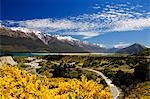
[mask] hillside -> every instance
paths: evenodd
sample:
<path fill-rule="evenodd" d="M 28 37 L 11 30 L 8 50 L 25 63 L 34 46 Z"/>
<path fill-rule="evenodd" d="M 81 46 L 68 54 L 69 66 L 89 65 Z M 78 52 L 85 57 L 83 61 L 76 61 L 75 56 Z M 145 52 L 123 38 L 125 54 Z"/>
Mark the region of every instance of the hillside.
<path fill-rule="evenodd" d="M 144 56 L 150 56 L 150 48 L 146 48 L 145 50 L 144 48 L 144 51 L 137 54 L 137 55 Z"/>
<path fill-rule="evenodd" d="M 31 33 L 26 33 L 19 31 L 14 31 L 9 29 L 1 28 L 0 29 L 0 41 L 1 39 L 0 43 L 1 45 L 0 47 L 0 51 L 5 52 L 9 51 L 12 52 L 35 52 L 45 50 L 49 50 L 49 48 L 40 40 L 36 37 L 37 36 Z"/>
<path fill-rule="evenodd" d="M 131 55 L 136 54 L 143 52 L 146 48 L 146 47 L 136 43 L 128 47 L 121 49 L 118 51 L 116 52 L 120 53 L 127 54 L 133 54 Z"/>
<path fill-rule="evenodd" d="M 56 40 L 48 43 L 50 48 L 51 48 L 52 52 L 63 52 L 61 53 L 66 52 L 88 52 L 78 46 L 75 46 L 70 44 L 66 42 L 58 41 L 60 40 L 54 39 Z"/>
<path fill-rule="evenodd" d="M 1 39 L 0 44 L 1 44 L 0 51 L 5 52 L 88 52 L 86 51 L 85 51 L 81 48 L 77 46 L 73 46 L 65 42 L 58 40 L 57 38 L 48 36 L 49 37 L 44 37 L 44 33 L 42 38 L 39 38 L 37 34 L 36 36 L 34 33 L 28 33 L 19 31 L 15 31 L 10 29 L 2 28 L 0 28 L 0 41 Z M 49 44 L 45 44 L 46 41 Z M 45 39 L 42 39 L 43 38 Z"/>
<path fill-rule="evenodd" d="M 33 99 L 37 98 L 44 99 L 69 99 L 67 98 L 73 99 L 77 98 L 84 99 L 100 99 L 98 98 L 107 99 L 111 99 L 112 97 L 112 96 L 108 87 L 104 87 L 102 84 L 98 84 L 98 83 L 91 80 L 88 81 L 85 77 L 86 76 L 82 76 L 80 80 L 76 79 L 60 78 L 50 78 L 44 77 L 42 78 L 30 73 L 27 73 L 27 72 L 23 70 L 19 70 L 18 68 L 11 66 L 4 65 L 0 70 L 1 73 L 0 78 L 0 91 L 1 89 L 0 97 L 1 95 L 2 99 L 9 98 L 22 98 Z"/>
<path fill-rule="evenodd" d="M 45 33 L 41 33 L 32 31 L 28 31 L 24 29 L 19 30 L 6 28 L 0 28 L 0 37 L 1 41 L 0 42 L 1 44 L 0 51 L 5 52 L 59 52 L 57 53 L 62 52 L 62 53 L 65 52 L 105 52 L 106 49 L 94 44 L 86 43 L 80 41 L 76 39 L 71 38 L 71 36 L 68 40 L 68 37 L 55 36 L 51 36 Z"/>

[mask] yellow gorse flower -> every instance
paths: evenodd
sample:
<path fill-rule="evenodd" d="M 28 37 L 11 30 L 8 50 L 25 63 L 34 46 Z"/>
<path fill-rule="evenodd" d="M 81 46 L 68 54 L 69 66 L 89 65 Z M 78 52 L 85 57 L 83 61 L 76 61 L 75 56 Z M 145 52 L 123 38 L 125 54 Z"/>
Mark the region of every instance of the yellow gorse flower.
<path fill-rule="evenodd" d="M 105 87 L 101 84 L 98 84 L 98 83 L 91 80 L 88 81 L 84 75 L 83 77 L 82 75 L 81 80 L 76 79 L 60 78 L 47 78 L 45 77 L 41 78 L 34 74 L 28 73 L 24 70 L 20 70 L 16 67 L 7 65 L 3 65 L 1 69 L 0 67 L 1 76 L 0 74 L 0 99 L 15 99 L 19 98 L 24 99 L 110 99 L 113 97 L 108 89 L 110 88 L 103 88 Z"/>

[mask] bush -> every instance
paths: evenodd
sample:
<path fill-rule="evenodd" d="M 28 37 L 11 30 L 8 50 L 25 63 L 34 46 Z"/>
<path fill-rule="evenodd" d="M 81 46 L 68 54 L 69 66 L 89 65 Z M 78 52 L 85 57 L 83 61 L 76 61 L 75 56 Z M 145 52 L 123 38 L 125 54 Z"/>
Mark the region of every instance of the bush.
<path fill-rule="evenodd" d="M 79 80 L 75 79 L 61 78 L 50 78 L 42 77 L 44 78 L 38 77 L 38 76 L 27 72 L 23 70 L 22 71 L 15 67 L 4 65 L 0 71 L 2 73 L 0 77 L 0 97 L 3 99 L 7 99 L 5 98 L 12 99 L 12 98 L 16 99 L 20 98 L 25 99 L 71 99 L 69 98 L 74 99 L 101 99 L 99 98 L 106 99 L 111 99 L 112 97 L 112 96 L 108 87 L 105 88 L 102 84 L 98 84 L 98 83 L 91 80 L 88 81 L 85 76 L 81 76 L 81 79 Z"/>

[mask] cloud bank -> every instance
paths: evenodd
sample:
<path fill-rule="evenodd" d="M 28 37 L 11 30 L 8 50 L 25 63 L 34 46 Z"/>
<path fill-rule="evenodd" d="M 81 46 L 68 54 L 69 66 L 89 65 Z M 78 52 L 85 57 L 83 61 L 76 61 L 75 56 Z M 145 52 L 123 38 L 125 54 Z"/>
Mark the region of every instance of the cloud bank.
<path fill-rule="evenodd" d="M 150 12 L 148 12 L 140 10 L 138 11 L 134 9 L 140 8 L 143 7 L 139 5 L 130 7 L 128 2 L 127 4 L 111 5 L 107 5 L 102 9 L 99 11 L 88 14 L 89 13 L 73 17 L 69 17 L 61 19 L 55 19 L 51 18 L 43 19 L 35 19 L 31 20 L 19 21 L 8 20 L 7 23 L 15 26 L 17 23 L 17 27 L 27 28 L 30 29 L 34 30 L 48 33 L 52 34 L 65 35 L 77 35 L 82 36 L 83 39 L 89 39 L 89 38 L 98 36 L 108 32 L 115 32 L 128 31 L 141 30 L 146 28 L 150 28 Z M 101 7 L 101 5 L 96 4 L 96 6 L 92 8 L 98 11 Z"/>

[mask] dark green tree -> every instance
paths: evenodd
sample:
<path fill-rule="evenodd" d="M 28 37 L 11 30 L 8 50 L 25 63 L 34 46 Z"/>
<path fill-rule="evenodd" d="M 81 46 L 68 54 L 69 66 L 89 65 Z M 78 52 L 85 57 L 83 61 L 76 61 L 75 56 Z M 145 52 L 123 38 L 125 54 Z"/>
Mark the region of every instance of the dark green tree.
<path fill-rule="evenodd" d="M 150 80 L 150 62 L 144 61 L 143 61 L 136 67 L 135 68 L 134 75 L 136 79 L 143 81 L 148 80 Z"/>

